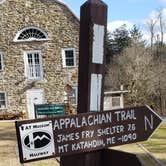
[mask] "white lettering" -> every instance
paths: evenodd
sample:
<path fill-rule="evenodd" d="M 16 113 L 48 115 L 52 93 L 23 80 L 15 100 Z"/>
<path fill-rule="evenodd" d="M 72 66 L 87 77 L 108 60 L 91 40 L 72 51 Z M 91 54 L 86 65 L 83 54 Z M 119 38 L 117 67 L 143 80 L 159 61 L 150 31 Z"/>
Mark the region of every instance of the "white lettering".
<path fill-rule="evenodd" d="M 117 121 L 133 120 L 136 120 L 135 113 L 135 111 L 133 110 L 129 110 L 127 111 L 117 111 L 113 113 L 117 116 L 116 117 Z"/>
<path fill-rule="evenodd" d="M 151 114 L 150 121 L 145 115 L 144 119 L 145 125 L 145 131 L 149 130 L 148 129 L 148 125 L 152 131 L 153 129 L 153 116 Z"/>

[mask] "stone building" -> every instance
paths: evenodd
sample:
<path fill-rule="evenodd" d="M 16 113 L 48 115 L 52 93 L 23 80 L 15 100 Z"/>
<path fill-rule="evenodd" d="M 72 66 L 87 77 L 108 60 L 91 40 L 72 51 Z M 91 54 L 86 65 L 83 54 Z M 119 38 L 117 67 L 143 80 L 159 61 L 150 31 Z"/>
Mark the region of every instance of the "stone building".
<path fill-rule="evenodd" d="M 77 77 L 78 55 L 79 33 L 79 20 L 66 5 L 56 0 L 0 0 L 0 114 L 9 113 L 25 112 L 27 117 L 34 118 L 34 104 L 40 104 L 44 103 L 53 104 L 57 104 L 64 103 L 66 85 L 72 87 L 74 100 L 73 101 L 73 105 L 76 100 L 75 96 L 77 87 Z"/>

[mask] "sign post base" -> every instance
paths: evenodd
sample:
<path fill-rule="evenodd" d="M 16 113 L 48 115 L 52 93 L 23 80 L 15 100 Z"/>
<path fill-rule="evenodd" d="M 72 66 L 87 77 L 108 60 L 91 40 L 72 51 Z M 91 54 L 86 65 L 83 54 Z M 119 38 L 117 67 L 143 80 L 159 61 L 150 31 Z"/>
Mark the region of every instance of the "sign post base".
<path fill-rule="evenodd" d="M 108 149 L 105 149 L 97 151 L 71 156 L 62 157 L 60 163 L 61 166 L 71 165 L 74 166 L 111 166 L 132 166 L 130 165 L 137 166 L 144 166 L 138 158 L 137 155 L 120 151 L 112 150 Z"/>

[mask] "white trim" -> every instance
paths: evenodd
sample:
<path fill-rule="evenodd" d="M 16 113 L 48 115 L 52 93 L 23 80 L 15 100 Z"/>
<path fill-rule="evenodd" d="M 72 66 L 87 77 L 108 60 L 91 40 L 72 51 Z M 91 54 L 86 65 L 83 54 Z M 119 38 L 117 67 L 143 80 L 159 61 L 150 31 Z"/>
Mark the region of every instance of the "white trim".
<path fill-rule="evenodd" d="M 93 29 L 93 39 L 92 54 L 92 63 L 99 64 L 103 64 L 104 52 L 104 36 L 105 30 L 103 25 L 94 24 Z"/>
<path fill-rule="evenodd" d="M 66 49 L 62 49 L 62 64 L 64 68 L 69 68 L 76 67 L 76 52 L 75 48 L 64 48 Z M 67 66 L 66 63 L 66 56 L 65 51 L 71 51 L 69 50 L 73 51 L 73 55 L 74 65 L 72 66 Z"/>
<path fill-rule="evenodd" d="M 28 95 L 32 92 L 37 92 L 42 93 L 43 97 L 42 95 L 43 99 L 42 97 L 42 103 L 40 104 L 43 104 L 45 99 L 45 92 L 43 88 L 39 89 L 28 89 L 26 92 L 27 108 L 28 117 L 31 110 L 31 108 L 29 104 L 29 96 L 31 95 Z M 35 109 L 34 111 L 34 116 L 35 114 Z"/>
<path fill-rule="evenodd" d="M 30 92 L 42 92 L 44 95 L 44 89 L 42 88 L 36 89 L 38 88 L 32 88 L 34 89 L 29 89 L 26 91 L 27 93 Z"/>
<path fill-rule="evenodd" d="M 42 55 L 41 50 L 33 50 L 29 51 L 24 51 L 24 65 L 25 71 L 24 69 L 25 73 L 25 77 L 28 79 L 26 80 L 43 80 L 43 70 L 42 59 Z M 28 63 L 28 59 L 27 54 L 30 53 L 35 53 L 35 52 L 39 53 L 39 57 L 40 69 L 40 78 L 35 78 L 31 77 L 33 78 L 29 77 L 27 67 L 28 69 L 29 64 Z"/>
<path fill-rule="evenodd" d="M 0 51 L 1 64 L 2 68 L 1 70 L 0 68 L 0 71 L 3 71 L 4 69 L 4 53 Z"/>
<path fill-rule="evenodd" d="M 7 109 L 8 108 L 7 101 L 7 93 L 4 91 L 0 91 L 0 93 L 4 93 L 5 99 L 5 107 L 3 108 L 0 107 L 0 110 Z"/>
<path fill-rule="evenodd" d="M 39 41 L 48 41 L 49 39 L 48 38 L 48 34 L 41 29 L 37 27 L 33 26 L 28 26 L 30 27 L 26 27 L 17 32 L 16 36 L 15 36 L 13 41 L 16 42 L 24 42 Z M 18 40 L 18 38 L 23 31 L 27 30 L 28 29 L 36 29 L 42 32 L 46 37 L 46 39 L 39 39 L 33 38 L 22 40 Z"/>
<path fill-rule="evenodd" d="M 130 92 L 126 90 L 122 90 L 124 91 L 112 91 L 104 92 L 104 95 L 108 95 L 117 94 L 122 94 Z"/>
<path fill-rule="evenodd" d="M 93 112 L 98 112 L 100 111 L 101 101 L 101 96 L 102 82 L 102 78 L 103 80 L 102 74 L 91 74 L 91 85 L 90 89 L 91 87 L 90 92 L 90 111 Z"/>
<path fill-rule="evenodd" d="M 54 0 L 55 2 L 66 7 L 77 20 L 79 22 L 80 21 L 79 17 L 75 14 L 71 7 L 68 7 L 70 6 L 63 1 L 61 0 Z"/>

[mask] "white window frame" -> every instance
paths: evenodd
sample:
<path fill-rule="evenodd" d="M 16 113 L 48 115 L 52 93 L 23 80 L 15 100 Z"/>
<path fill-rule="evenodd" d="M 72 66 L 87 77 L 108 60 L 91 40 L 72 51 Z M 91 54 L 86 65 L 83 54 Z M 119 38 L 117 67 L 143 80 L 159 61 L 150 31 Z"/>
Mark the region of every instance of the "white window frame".
<path fill-rule="evenodd" d="M 62 59 L 63 67 L 65 68 L 69 68 L 76 67 L 76 52 L 75 48 L 64 48 L 66 49 L 62 49 Z M 66 56 L 65 51 L 73 51 L 73 59 L 74 65 L 72 66 L 67 65 L 66 62 Z"/>
<path fill-rule="evenodd" d="M 0 52 L 0 56 L 2 69 L 0 69 L 0 71 L 3 71 L 4 69 L 4 62 L 3 58 L 4 54 L 3 52 Z"/>
<path fill-rule="evenodd" d="M 26 27 L 17 32 L 17 33 L 13 40 L 15 42 L 24 42 L 39 41 L 45 41 L 49 40 L 48 37 L 47 33 L 40 29 L 40 28 L 33 26 L 29 26 L 31 27 Z M 34 38 L 24 39 L 19 39 L 21 40 L 18 39 L 22 32 L 26 31 L 27 30 L 29 29 L 36 29 L 43 33 L 46 37 L 46 39 L 38 39 Z"/>
<path fill-rule="evenodd" d="M 42 59 L 42 55 L 41 50 L 32 50 L 30 51 L 24 51 L 24 57 L 25 71 L 25 77 L 29 80 L 43 80 L 43 70 Z M 40 70 L 40 77 L 30 77 L 29 74 L 28 68 L 29 70 L 28 56 L 26 55 L 31 54 L 35 54 L 33 53 L 38 53 L 39 54 L 39 58 Z"/>
<path fill-rule="evenodd" d="M 5 103 L 5 107 L 3 108 L 0 107 L 0 110 L 7 109 L 8 105 L 7 107 L 7 95 L 5 91 L 0 91 L 0 93 L 4 93 L 5 99 L 4 98 Z"/>
<path fill-rule="evenodd" d="M 78 97 L 78 87 L 72 87 L 73 90 L 75 90 L 75 96 L 74 96 L 69 95 L 69 100 L 70 102 L 70 98 L 74 98 L 75 97 L 75 99 L 76 103 L 70 103 L 75 106 L 77 105 Z"/>

